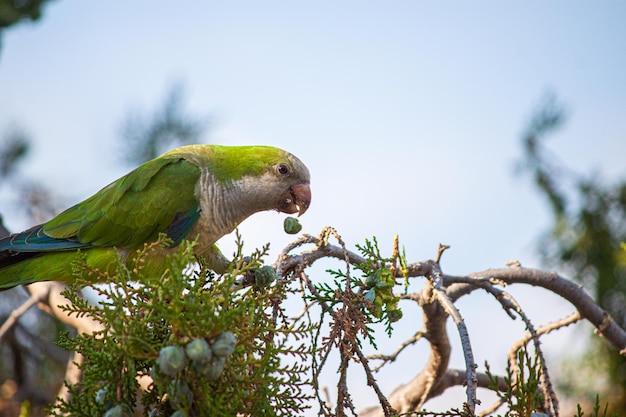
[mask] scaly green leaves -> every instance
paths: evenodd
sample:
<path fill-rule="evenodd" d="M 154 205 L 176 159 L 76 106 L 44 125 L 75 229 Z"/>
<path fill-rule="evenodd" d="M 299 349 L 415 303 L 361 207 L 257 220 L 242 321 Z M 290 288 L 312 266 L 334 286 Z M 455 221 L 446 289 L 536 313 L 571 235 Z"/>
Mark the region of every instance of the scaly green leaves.
<path fill-rule="evenodd" d="M 279 309 L 284 289 L 270 282 L 262 288 L 239 285 L 238 275 L 259 269 L 266 251 L 256 251 L 249 259 L 236 258 L 230 272 L 218 277 L 204 268 L 191 269 L 187 266 L 193 262 L 193 242 L 184 242 L 168 261 L 168 270 L 158 279 L 145 279 L 140 282 L 127 281 L 130 274 L 124 263 L 118 262 L 116 277 L 109 277 L 110 284 L 95 287 L 102 300 L 98 306 L 90 305 L 77 295 L 76 289 L 88 281 L 79 278 L 73 288 L 64 294 L 73 303 L 65 308 L 69 313 L 89 316 L 103 325 L 103 330 L 93 335 L 64 336 L 58 344 L 81 353 L 87 358 L 82 365 L 83 377 L 79 385 L 68 387 L 73 395 L 71 400 L 63 402 L 54 411 L 55 415 L 90 416 L 118 412 L 135 411 L 140 397 L 144 416 L 156 410 L 160 415 L 228 415 L 288 416 L 302 414 L 308 396 L 303 392 L 308 385 L 306 359 L 312 353 L 306 337 L 313 330 L 309 324 L 302 324 L 292 328 L 276 321 L 275 309 Z M 142 258 L 159 245 L 166 245 L 166 240 L 145 247 L 136 258 L 134 268 L 137 276 L 142 277 Z M 212 357 L 204 363 L 201 359 L 202 343 L 197 340 L 205 341 L 212 349 Z M 75 270 L 81 276 L 100 273 L 79 263 Z M 145 391 L 139 387 L 137 378 L 152 378 L 152 382 Z M 280 361 L 288 356 L 303 359 L 287 366 Z M 292 335 L 303 340 L 294 344 Z"/>

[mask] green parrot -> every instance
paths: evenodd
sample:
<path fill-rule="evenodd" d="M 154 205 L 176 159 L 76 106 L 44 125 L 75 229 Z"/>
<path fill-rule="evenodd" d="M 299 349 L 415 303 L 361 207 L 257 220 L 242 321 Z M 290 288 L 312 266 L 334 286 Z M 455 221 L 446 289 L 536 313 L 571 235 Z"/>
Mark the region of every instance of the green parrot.
<path fill-rule="evenodd" d="M 194 254 L 205 260 L 210 268 L 219 273 L 224 272 L 228 263 L 215 244 L 218 239 L 234 230 L 236 226 L 254 213 L 273 209 L 284 213 L 301 215 L 308 209 L 311 199 L 309 170 L 299 159 L 284 150 L 266 146 L 189 145 L 175 149 L 145 163 L 102 189 L 94 195 L 61 213 L 49 221 L 20 233 L 12 234 L 0 240 L 0 291 L 19 285 L 48 280 L 72 282 L 72 265 L 79 251 L 89 266 L 114 275 L 117 255 L 129 265 L 140 249 L 164 233 L 171 241 L 170 246 L 149 252 L 144 267 L 144 274 L 159 277 L 166 268 L 166 255 L 175 251 L 182 240 L 197 240 Z"/>

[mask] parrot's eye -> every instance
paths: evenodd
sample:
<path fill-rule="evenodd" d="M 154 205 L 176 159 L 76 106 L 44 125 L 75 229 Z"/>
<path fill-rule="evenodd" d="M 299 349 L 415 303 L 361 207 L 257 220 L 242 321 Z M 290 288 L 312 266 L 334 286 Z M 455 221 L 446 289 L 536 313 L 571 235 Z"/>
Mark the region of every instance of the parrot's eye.
<path fill-rule="evenodd" d="M 278 165 L 277 165 L 276 169 L 279 174 L 284 176 L 289 175 L 291 171 L 288 165 L 284 164 L 280 164 Z"/>

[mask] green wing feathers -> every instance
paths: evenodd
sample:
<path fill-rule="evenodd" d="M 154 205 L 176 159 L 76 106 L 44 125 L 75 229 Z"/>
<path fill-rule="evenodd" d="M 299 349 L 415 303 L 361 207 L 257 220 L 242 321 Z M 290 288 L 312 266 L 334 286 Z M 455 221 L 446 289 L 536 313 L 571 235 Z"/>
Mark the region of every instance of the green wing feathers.
<path fill-rule="evenodd" d="M 200 175 L 200 168 L 182 159 L 168 159 L 160 158 L 146 163 L 127 175 L 112 183 L 90 198 L 70 208 L 45 224 L 43 228 L 45 234 L 56 239 L 76 239 L 81 242 L 95 246 L 117 246 L 125 248 L 134 248 L 157 238 L 160 233 L 166 233 L 176 221 L 185 223 L 183 229 L 189 230 L 197 218 L 198 204 L 194 191 Z M 179 240 L 183 238 L 177 233 L 173 240 Z"/>
<path fill-rule="evenodd" d="M 110 273 L 109 268 L 115 264 L 119 249 L 131 250 L 143 247 L 144 243 L 156 240 L 160 233 L 166 233 L 176 245 L 186 236 L 199 217 L 199 204 L 195 196 L 195 188 L 200 175 L 200 168 L 181 158 L 158 158 L 145 164 L 99 191 L 95 195 L 63 212 L 49 222 L 0 240 L 0 290 L 23 284 L 46 280 L 68 281 L 72 279 L 72 264 L 78 257 L 77 250 L 81 251 L 88 265 Z"/>

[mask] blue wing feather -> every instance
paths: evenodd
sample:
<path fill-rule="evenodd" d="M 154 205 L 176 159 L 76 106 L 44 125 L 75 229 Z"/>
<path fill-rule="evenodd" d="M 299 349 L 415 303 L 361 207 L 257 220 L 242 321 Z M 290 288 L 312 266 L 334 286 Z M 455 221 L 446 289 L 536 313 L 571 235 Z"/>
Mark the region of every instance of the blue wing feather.
<path fill-rule="evenodd" d="M 92 245 L 83 243 L 75 239 L 58 239 L 47 236 L 43 231 L 42 225 L 39 225 L 22 232 L 9 235 L 4 238 L 0 239 L 0 268 L 18 263 L 26 259 L 34 257 L 45 252 L 59 252 L 89 247 Z"/>
<path fill-rule="evenodd" d="M 173 240 L 173 246 L 177 246 L 188 234 L 200 216 L 200 212 L 195 205 L 188 210 L 181 213 L 177 213 L 173 221 L 169 226 L 166 233 L 169 238 Z"/>
<path fill-rule="evenodd" d="M 43 230 L 43 225 L 37 225 L 23 232 L 12 234 L 0 240 L 0 252 L 4 251 L 17 252 L 31 252 L 54 251 L 61 251 L 87 247 L 91 246 L 90 244 L 81 242 L 76 239 L 71 238 L 63 239 L 59 239 L 53 238 L 45 234 Z"/>

